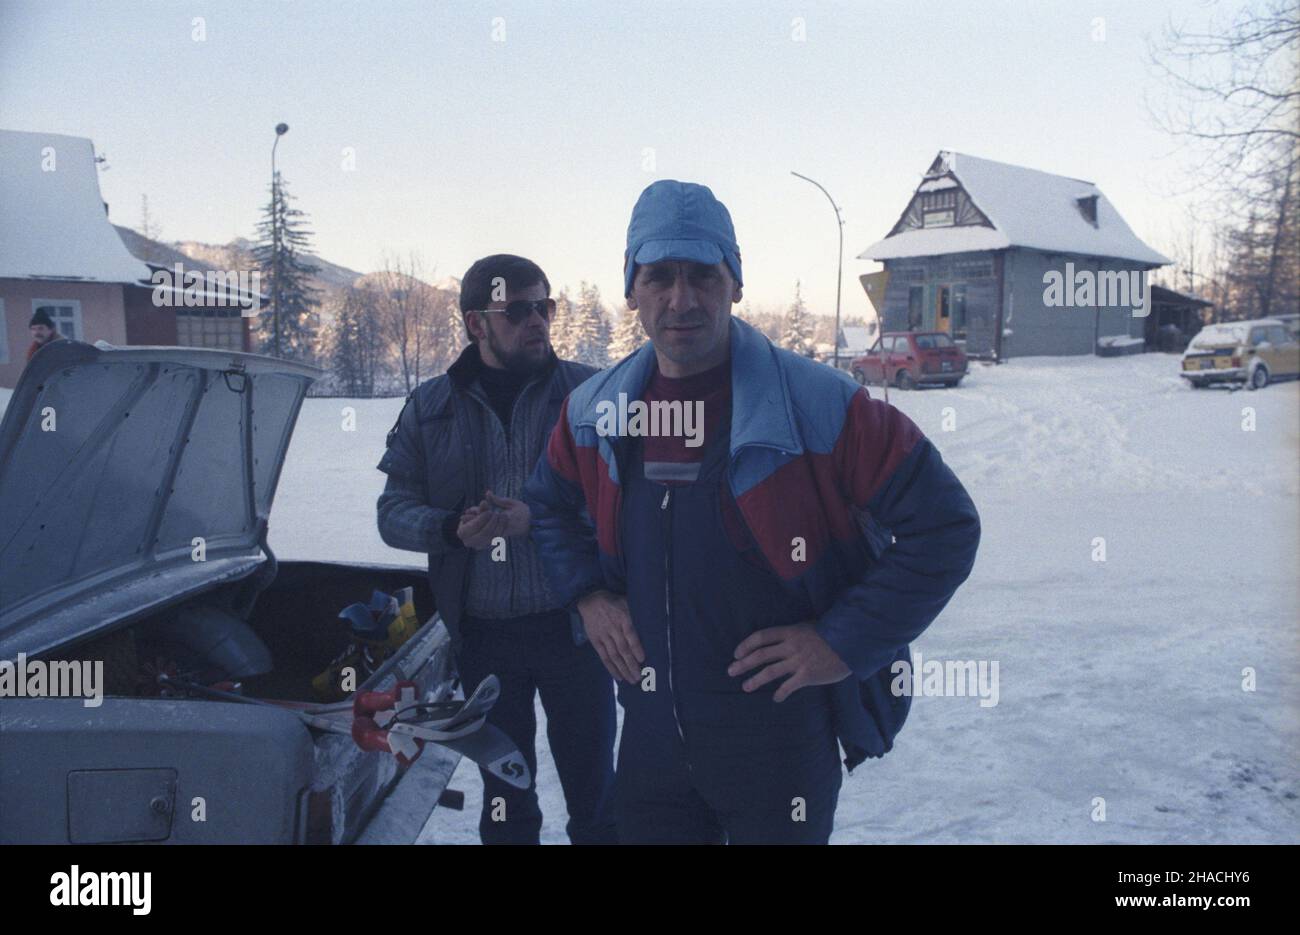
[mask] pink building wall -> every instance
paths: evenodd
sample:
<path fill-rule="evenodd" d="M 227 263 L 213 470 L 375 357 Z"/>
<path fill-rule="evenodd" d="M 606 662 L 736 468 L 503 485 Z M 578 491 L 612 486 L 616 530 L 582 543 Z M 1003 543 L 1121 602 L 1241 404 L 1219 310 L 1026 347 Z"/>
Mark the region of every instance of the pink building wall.
<path fill-rule="evenodd" d="M 100 339 L 119 346 L 127 343 L 123 293 L 124 289 L 121 284 L 15 279 L 0 279 L 0 300 L 2 304 L 3 326 L 6 339 L 0 347 L 0 387 L 11 388 L 15 386 L 26 364 L 26 356 L 31 340 L 28 324 L 34 310 L 33 299 L 72 299 L 80 302 L 83 340 L 90 343 Z"/>

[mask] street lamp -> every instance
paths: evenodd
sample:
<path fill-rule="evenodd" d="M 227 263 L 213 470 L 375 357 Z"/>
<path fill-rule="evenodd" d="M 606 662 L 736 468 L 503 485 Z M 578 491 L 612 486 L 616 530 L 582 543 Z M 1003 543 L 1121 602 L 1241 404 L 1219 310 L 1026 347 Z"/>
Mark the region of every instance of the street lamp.
<path fill-rule="evenodd" d="M 273 196 L 272 213 L 273 226 L 272 237 L 273 284 L 272 303 L 273 329 L 273 356 L 280 357 L 280 312 L 279 308 L 281 248 L 278 226 L 280 211 L 280 202 L 278 182 L 278 175 L 275 164 L 276 149 L 280 138 L 290 129 L 286 123 L 281 122 L 276 125 L 271 157 L 272 173 L 272 192 Z"/>
<path fill-rule="evenodd" d="M 791 174 L 814 185 L 824 193 L 835 211 L 839 238 L 839 259 L 837 269 L 837 288 L 834 343 L 834 368 L 839 369 L 840 310 L 841 302 L 843 243 L 843 221 L 840 210 L 829 193 L 821 184 L 810 178 L 792 170 Z"/>

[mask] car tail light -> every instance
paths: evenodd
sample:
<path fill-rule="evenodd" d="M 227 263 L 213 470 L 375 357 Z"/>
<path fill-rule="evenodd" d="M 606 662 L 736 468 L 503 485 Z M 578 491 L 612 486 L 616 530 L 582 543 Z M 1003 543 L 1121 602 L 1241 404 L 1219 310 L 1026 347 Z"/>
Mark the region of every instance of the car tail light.
<path fill-rule="evenodd" d="M 1242 358 L 1239 356 L 1233 356 L 1231 359 L 1231 366 L 1235 368 L 1242 366 Z"/>

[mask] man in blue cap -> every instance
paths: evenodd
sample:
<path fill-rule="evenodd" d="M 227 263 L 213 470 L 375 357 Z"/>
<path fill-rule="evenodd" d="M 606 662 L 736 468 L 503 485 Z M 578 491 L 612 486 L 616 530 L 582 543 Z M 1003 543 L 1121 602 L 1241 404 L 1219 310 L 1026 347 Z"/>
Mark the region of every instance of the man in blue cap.
<path fill-rule="evenodd" d="M 587 636 L 618 684 L 624 715 L 614 805 L 621 843 L 825 843 L 830 837 L 841 782 L 840 747 L 847 768 L 890 750 L 911 701 L 890 691 L 892 662 L 910 658 L 909 644 L 930 624 L 971 570 L 979 538 L 978 514 L 962 486 L 915 424 L 840 372 L 777 347 L 730 311 L 743 295 L 741 258 L 729 213 L 706 186 L 661 180 L 645 189 L 632 212 L 625 257 L 625 292 L 651 342 L 572 391 L 524 492 L 543 567 L 558 597 L 578 608 Z M 674 414 L 703 408 L 703 438 L 686 435 Z M 631 399 L 656 418 L 606 418 Z"/>

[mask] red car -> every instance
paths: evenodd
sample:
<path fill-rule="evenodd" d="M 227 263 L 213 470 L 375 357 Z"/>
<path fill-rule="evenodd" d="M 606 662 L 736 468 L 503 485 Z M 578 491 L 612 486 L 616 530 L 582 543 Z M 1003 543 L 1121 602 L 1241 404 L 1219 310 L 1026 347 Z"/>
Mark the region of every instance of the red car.
<path fill-rule="evenodd" d="M 887 381 L 902 389 L 910 389 L 921 383 L 939 383 L 956 387 L 967 373 L 967 356 L 944 332 L 889 332 L 884 334 L 866 354 L 853 360 L 850 371 L 859 383 L 881 384 Z"/>

